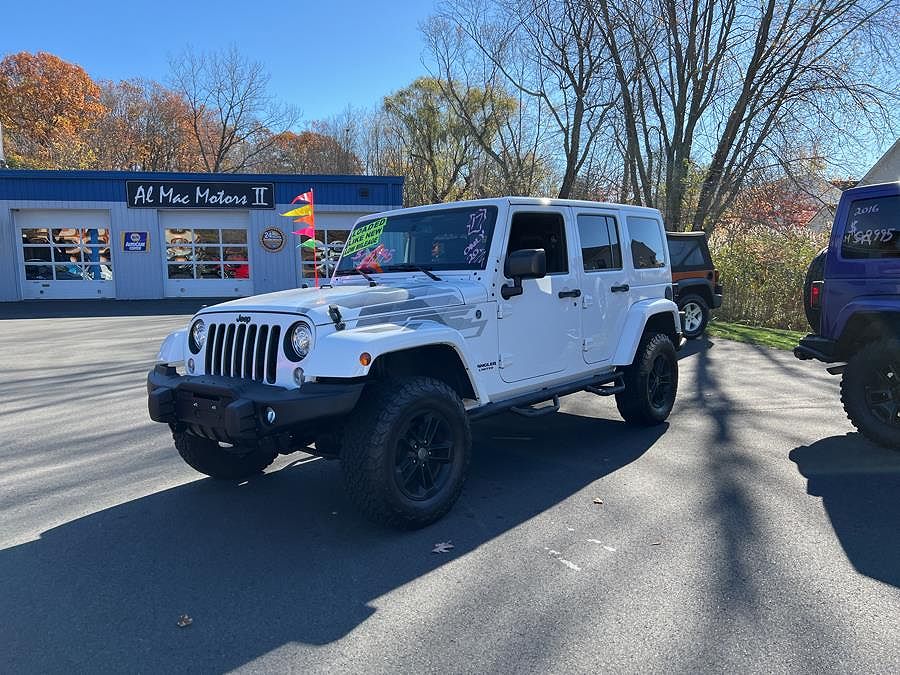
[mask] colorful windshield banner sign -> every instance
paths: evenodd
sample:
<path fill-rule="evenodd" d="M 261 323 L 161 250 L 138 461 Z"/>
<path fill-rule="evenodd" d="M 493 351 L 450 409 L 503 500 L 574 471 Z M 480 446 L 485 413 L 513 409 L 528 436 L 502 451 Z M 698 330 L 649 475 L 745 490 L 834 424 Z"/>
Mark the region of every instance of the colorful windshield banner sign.
<path fill-rule="evenodd" d="M 126 182 L 127 204 L 129 208 L 168 208 L 211 209 L 275 209 L 274 183 L 164 181 L 144 181 L 130 180 Z"/>
<path fill-rule="evenodd" d="M 345 255 L 355 253 L 361 250 L 377 245 L 380 241 L 384 229 L 387 224 L 387 218 L 381 218 L 367 224 L 359 226 L 353 230 L 349 239 L 346 243 L 343 252 Z"/>
<path fill-rule="evenodd" d="M 122 233 L 122 250 L 125 252 L 147 252 L 149 244 L 149 233 L 146 231 L 127 231 Z"/>

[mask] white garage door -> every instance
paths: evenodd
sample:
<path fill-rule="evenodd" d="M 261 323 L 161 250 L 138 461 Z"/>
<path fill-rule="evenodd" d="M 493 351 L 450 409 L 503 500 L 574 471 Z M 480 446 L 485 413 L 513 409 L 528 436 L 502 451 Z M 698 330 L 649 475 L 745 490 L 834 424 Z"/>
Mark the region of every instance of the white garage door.
<path fill-rule="evenodd" d="M 18 266 L 23 298 L 28 299 L 44 298 L 53 299 L 115 298 L 114 264 L 110 239 L 110 220 L 108 211 L 78 210 L 21 210 L 13 214 L 18 243 Z"/>
<path fill-rule="evenodd" d="M 160 211 L 159 218 L 163 245 L 165 290 L 167 297 L 218 297 L 253 295 L 253 271 L 248 234 L 249 214 L 245 212 L 217 211 Z"/>

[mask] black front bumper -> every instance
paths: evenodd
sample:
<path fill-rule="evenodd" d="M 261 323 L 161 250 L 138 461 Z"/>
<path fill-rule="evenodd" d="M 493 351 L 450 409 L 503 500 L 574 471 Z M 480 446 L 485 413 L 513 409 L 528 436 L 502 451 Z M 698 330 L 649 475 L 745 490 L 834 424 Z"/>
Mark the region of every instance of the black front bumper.
<path fill-rule="evenodd" d="M 148 375 L 148 410 L 152 420 L 186 427 L 195 434 L 226 442 L 248 442 L 297 430 L 298 426 L 346 414 L 354 408 L 364 387 L 363 383 L 334 384 L 306 383 L 300 389 L 292 390 L 260 383 L 217 376 L 180 376 L 172 366 L 158 365 Z"/>
<path fill-rule="evenodd" d="M 802 338 L 798 346 L 794 348 L 793 353 L 798 359 L 805 360 L 815 359 L 827 363 L 832 363 L 841 360 L 836 356 L 837 348 L 837 341 L 817 335 L 811 334 Z"/>

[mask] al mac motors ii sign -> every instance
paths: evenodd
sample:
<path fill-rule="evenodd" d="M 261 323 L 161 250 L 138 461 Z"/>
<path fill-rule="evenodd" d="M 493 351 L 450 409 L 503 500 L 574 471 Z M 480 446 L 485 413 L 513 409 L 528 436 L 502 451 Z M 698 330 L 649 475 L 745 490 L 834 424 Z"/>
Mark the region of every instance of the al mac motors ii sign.
<path fill-rule="evenodd" d="M 132 208 L 177 208 L 200 209 L 274 209 L 274 183 L 161 181 L 126 181 L 127 205 Z"/>

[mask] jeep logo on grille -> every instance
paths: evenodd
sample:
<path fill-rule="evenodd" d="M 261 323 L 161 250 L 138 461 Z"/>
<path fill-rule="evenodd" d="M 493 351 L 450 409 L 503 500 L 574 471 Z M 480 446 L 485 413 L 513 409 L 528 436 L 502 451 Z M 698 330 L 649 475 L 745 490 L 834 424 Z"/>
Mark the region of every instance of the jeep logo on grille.
<path fill-rule="evenodd" d="M 252 320 L 250 316 L 242 315 L 238 315 L 236 319 L 237 322 L 242 323 L 248 323 Z"/>

